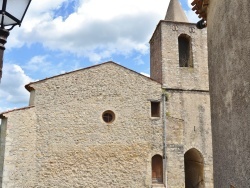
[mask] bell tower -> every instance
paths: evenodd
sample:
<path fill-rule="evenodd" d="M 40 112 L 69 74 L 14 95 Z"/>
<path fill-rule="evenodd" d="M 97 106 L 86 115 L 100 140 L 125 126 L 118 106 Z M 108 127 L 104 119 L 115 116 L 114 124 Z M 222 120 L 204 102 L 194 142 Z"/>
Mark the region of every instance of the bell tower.
<path fill-rule="evenodd" d="M 164 20 L 161 20 L 157 26 L 150 41 L 150 58 L 151 78 L 161 83 L 166 97 L 166 101 L 163 105 L 164 110 L 163 119 L 163 134 L 164 142 L 163 153 L 164 163 L 163 167 L 164 171 L 164 184 L 168 187 L 199 187 L 201 188 L 206 187 L 213 188 L 213 170 L 212 147 L 210 103 L 208 76 L 207 36 L 206 29 L 201 30 L 197 29 L 195 23 L 189 23 L 184 11 L 181 6 L 179 0 L 171 0 Z M 152 183 L 154 188 L 154 181 Z"/>
<path fill-rule="evenodd" d="M 208 90 L 208 73 L 207 40 L 207 34 L 206 29 L 200 30 L 196 28 L 196 24 L 187 22 L 188 20 L 180 4 L 179 0 L 171 0 L 164 20 L 160 21 L 150 41 L 150 58 L 151 78 L 156 80 L 162 84 L 164 88 L 191 90 Z"/>

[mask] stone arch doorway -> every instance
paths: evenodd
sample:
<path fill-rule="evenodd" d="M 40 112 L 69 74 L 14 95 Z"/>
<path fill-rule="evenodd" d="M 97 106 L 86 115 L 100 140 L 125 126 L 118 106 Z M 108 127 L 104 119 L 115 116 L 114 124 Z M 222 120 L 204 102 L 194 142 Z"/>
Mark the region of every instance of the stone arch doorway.
<path fill-rule="evenodd" d="M 152 183 L 163 183 L 163 159 L 161 155 L 154 155 L 152 158 L 152 163 L 151 161 L 152 167 Z"/>
<path fill-rule="evenodd" d="M 189 150 L 184 154 L 184 158 L 185 176 L 185 188 L 204 188 L 204 162 L 202 154 L 197 150 L 197 149 L 193 148 Z"/>

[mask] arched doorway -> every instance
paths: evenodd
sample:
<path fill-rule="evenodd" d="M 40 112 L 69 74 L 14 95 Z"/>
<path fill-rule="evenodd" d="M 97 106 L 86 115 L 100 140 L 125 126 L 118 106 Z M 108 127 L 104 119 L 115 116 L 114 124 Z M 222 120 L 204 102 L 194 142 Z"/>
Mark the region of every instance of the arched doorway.
<path fill-rule="evenodd" d="M 197 149 L 193 148 L 192 148 L 185 153 L 184 157 L 185 175 L 185 188 L 204 188 L 204 162 L 203 158 L 201 154 Z"/>
<path fill-rule="evenodd" d="M 158 155 L 156 155 L 152 157 L 152 183 L 163 183 L 163 161 L 162 156 Z"/>

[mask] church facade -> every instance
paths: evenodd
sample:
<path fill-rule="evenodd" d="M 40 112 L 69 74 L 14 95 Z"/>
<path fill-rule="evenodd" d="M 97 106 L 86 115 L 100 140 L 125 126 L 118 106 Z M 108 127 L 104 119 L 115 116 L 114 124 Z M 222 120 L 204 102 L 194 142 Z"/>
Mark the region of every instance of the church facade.
<path fill-rule="evenodd" d="M 188 22 L 178 0 L 171 0 L 165 20 L 160 21 L 150 41 L 151 74 L 149 78 L 124 67 L 113 62 L 109 62 L 67 73 L 28 84 L 26 88 L 30 93 L 29 107 L 17 109 L 0 114 L 2 120 L 1 129 L 1 142 L 0 169 L 1 187 L 80 187 L 84 188 L 99 187 L 116 188 L 125 187 L 137 188 L 148 187 L 189 188 L 194 187 L 205 188 L 213 188 L 213 169 L 211 129 L 206 40 L 206 30 L 196 30 L 195 25 Z"/>

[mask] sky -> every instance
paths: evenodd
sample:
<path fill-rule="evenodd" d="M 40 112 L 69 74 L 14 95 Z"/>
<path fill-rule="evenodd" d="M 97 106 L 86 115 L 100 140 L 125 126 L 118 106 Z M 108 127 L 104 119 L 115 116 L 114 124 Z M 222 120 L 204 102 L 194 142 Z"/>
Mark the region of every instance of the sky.
<path fill-rule="evenodd" d="M 29 96 L 29 92 L 23 87 L 28 83 L 63 73 L 68 72 L 109 61 L 113 61 L 135 71 L 148 76 L 150 71 L 149 50 L 149 41 L 159 21 L 164 19 L 169 4 L 169 0 L 32 0 L 21 27 L 16 26 L 11 32 L 7 40 L 6 49 L 4 53 L 3 76 L 0 85 L 0 112 L 22 107 L 28 106 Z M 191 0 L 180 0 L 183 8 L 190 22 L 197 22 L 198 18 L 191 9 Z"/>

